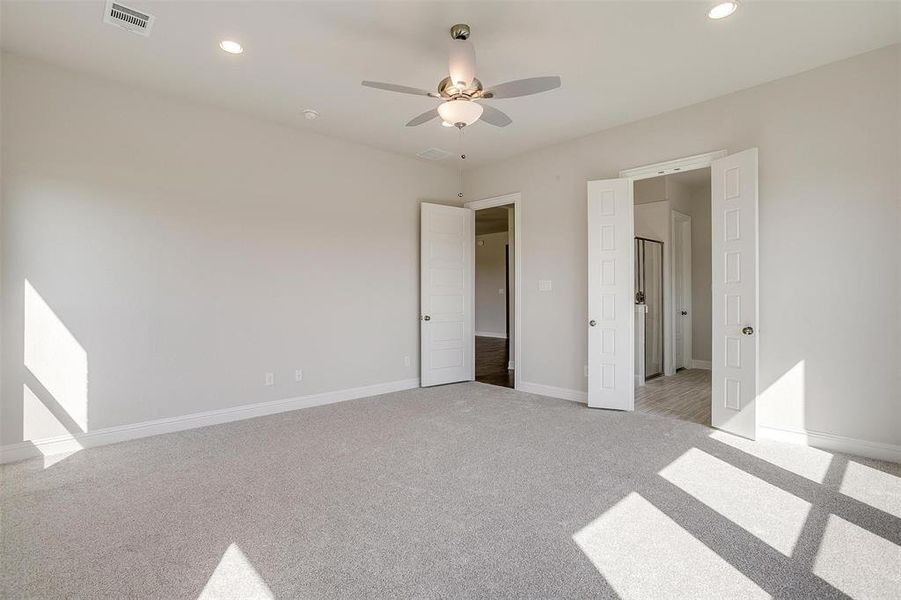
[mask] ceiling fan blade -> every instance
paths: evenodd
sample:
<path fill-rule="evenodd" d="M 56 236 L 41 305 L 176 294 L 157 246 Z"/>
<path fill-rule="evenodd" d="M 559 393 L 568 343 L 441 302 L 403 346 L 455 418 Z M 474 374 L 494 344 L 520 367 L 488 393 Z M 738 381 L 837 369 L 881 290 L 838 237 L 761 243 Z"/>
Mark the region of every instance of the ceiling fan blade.
<path fill-rule="evenodd" d="M 535 94 L 555 89 L 561 86 L 561 80 L 559 76 L 546 76 L 523 79 L 507 82 L 492 87 L 484 91 L 481 97 L 501 99 L 519 97 Z"/>
<path fill-rule="evenodd" d="M 362 85 L 368 87 L 389 91 L 420 96 L 428 96 L 435 97 L 438 95 L 434 92 L 431 92 L 417 88 L 388 83 L 371 81 L 361 81 Z"/>
<path fill-rule="evenodd" d="M 505 113 L 493 107 L 486 104 L 479 104 L 482 106 L 483 110 L 480 120 L 497 127 L 505 127 L 512 123 L 512 119 Z"/>
<path fill-rule="evenodd" d="M 408 122 L 406 124 L 407 127 L 412 127 L 420 125 L 425 123 L 439 116 L 437 109 L 432 109 L 419 115 Z"/>

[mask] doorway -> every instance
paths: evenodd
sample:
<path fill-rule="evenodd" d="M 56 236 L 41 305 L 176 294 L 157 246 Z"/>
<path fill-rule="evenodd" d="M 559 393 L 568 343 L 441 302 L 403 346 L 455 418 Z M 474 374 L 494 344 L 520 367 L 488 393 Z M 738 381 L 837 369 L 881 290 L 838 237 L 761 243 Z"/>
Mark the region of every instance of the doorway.
<path fill-rule="evenodd" d="M 512 287 L 510 249 L 513 236 L 513 205 L 505 205 L 476 210 L 475 216 L 475 380 L 483 383 L 514 388 L 514 366 L 511 362 L 510 329 L 510 291 Z"/>
<path fill-rule="evenodd" d="M 596 409 L 634 410 L 640 381 L 636 381 L 637 345 L 635 335 L 636 325 L 634 243 L 638 211 L 645 212 L 643 205 L 656 205 L 658 234 L 640 236 L 664 241 L 664 318 L 670 316 L 670 324 L 664 327 L 664 376 L 658 380 L 673 383 L 677 376 L 700 370 L 703 360 L 695 361 L 696 349 L 680 357 L 682 371 L 676 372 L 673 285 L 673 222 L 664 176 L 695 172 L 710 173 L 710 337 L 710 425 L 753 440 L 757 433 L 758 357 L 757 321 L 758 313 L 758 149 L 753 148 L 729 155 L 723 150 L 622 171 L 617 179 L 588 181 L 588 406 Z M 680 256 L 685 257 L 688 243 L 694 255 L 697 242 L 693 226 L 690 242 L 683 230 L 675 232 L 681 243 Z M 644 185 L 657 187 L 651 201 L 635 200 Z M 702 319 L 692 319 L 692 346 L 696 345 L 694 322 Z M 684 319 L 680 324 L 683 336 L 688 334 Z M 680 285 L 686 286 L 683 271 Z M 674 388 L 664 392 L 672 397 Z"/>
<path fill-rule="evenodd" d="M 522 213 L 521 194 L 512 193 L 469 202 L 464 206 L 474 211 L 476 222 L 488 222 L 494 216 L 495 223 L 493 227 L 499 239 L 504 237 L 499 221 L 506 216 L 506 241 L 504 245 L 504 276 L 489 278 L 492 283 L 484 285 L 475 302 L 481 304 L 480 300 L 490 300 L 493 306 L 503 306 L 503 326 L 498 318 L 489 321 L 478 320 L 476 327 L 476 370 L 475 380 L 521 390 L 523 369 L 522 324 Z M 506 338 L 480 334 L 499 334 L 505 330 Z M 487 274 L 476 266 L 476 277 Z M 476 253 L 486 248 L 488 241 L 485 246 L 476 246 Z M 495 264 L 500 264 L 498 258 L 499 254 L 495 254 Z M 482 229 L 488 236 L 490 229 Z"/>
<path fill-rule="evenodd" d="M 643 366 L 636 360 L 636 385 L 635 410 L 710 426 L 711 422 L 711 260 L 711 190 L 710 167 L 635 181 L 633 194 L 636 249 L 636 349 L 636 359 L 641 355 L 647 357 Z M 655 236 L 653 242 L 642 236 Z"/>

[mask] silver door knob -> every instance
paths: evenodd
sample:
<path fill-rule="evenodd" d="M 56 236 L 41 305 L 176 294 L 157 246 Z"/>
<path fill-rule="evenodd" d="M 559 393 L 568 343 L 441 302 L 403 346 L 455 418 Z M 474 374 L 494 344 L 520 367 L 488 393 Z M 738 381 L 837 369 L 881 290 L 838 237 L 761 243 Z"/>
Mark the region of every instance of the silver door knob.
<path fill-rule="evenodd" d="M 591 320 L 590 319 L 589 324 L 591 327 L 595 327 L 596 326 L 596 322 L 595 320 Z"/>
<path fill-rule="evenodd" d="M 749 335 L 747 336 L 753 335 L 754 331 L 753 327 L 749 326 L 747 326 L 742 329 L 742 333 L 745 335 Z"/>
<path fill-rule="evenodd" d="M 430 317 L 429 315 L 425 315 L 423 318 L 424 321 L 430 321 Z"/>

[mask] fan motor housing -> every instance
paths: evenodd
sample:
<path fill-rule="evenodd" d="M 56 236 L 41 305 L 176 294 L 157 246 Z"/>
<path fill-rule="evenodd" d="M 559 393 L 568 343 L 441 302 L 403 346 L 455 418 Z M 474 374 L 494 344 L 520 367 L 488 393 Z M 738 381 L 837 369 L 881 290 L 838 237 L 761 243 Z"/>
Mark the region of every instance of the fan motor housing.
<path fill-rule="evenodd" d="M 468 99 L 483 97 L 482 93 L 483 87 L 482 83 L 476 78 L 474 78 L 469 88 L 462 90 L 455 85 L 449 77 L 445 77 L 438 85 L 438 91 L 441 97 L 447 99 L 467 98 Z"/>

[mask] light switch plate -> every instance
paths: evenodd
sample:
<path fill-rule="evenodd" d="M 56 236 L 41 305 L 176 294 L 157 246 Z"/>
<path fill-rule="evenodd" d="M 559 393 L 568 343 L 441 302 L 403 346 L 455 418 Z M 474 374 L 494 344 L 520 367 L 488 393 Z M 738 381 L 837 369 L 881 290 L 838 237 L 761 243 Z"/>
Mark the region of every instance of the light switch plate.
<path fill-rule="evenodd" d="M 539 280 L 538 285 L 538 290 L 542 292 L 547 292 L 552 291 L 552 280 Z"/>

